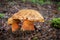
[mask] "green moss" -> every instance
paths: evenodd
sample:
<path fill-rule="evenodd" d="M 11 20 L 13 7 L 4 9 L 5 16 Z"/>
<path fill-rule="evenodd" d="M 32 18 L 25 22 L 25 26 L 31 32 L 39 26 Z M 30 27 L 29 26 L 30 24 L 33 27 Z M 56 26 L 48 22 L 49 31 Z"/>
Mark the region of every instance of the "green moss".
<path fill-rule="evenodd" d="M 53 18 L 51 21 L 51 25 L 52 27 L 60 29 L 60 18 Z"/>

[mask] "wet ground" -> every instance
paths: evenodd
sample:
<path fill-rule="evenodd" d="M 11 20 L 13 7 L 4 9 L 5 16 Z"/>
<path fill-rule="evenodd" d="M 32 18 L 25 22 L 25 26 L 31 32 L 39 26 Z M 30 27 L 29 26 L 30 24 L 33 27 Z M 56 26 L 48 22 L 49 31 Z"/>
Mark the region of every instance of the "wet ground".
<path fill-rule="evenodd" d="M 50 26 L 51 21 L 50 23 L 49 20 L 51 20 L 53 18 L 60 17 L 60 12 L 58 10 L 58 13 L 55 13 L 51 10 L 53 10 L 50 5 L 45 6 L 43 7 L 37 4 L 36 6 L 36 4 L 28 3 L 23 3 L 18 1 L 16 2 L 9 2 L 4 5 L 2 4 L 0 8 L 0 13 L 6 14 L 5 15 L 5 17 L 4 18 L 0 18 L 0 40 L 60 40 L 60 29 L 56 29 Z M 25 8 L 38 10 L 43 16 L 45 20 L 45 22 L 43 23 L 37 23 L 36 21 L 35 26 L 35 28 L 36 26 L 38 30 L 37 30 L 33 32 L 23 32 L 19 30 L 17 32 L 13 33 L 9 30 L 7 29 L 10 29 L 10 26 L 7 25 L 7 19 L 13 15 L 15 13 L 22 9 L 26 9 Z M 43 8 L 46 7 L 48 8 Z M 38 29 L 38 27 L 39 27 L 39 28 Z"/>

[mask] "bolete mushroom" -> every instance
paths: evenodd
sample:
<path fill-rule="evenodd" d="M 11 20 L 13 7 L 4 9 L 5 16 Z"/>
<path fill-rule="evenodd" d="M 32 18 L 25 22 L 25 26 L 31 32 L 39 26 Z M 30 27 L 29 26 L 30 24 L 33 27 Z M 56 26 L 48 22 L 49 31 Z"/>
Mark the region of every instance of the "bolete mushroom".
<path fill-rule="evenodd" d="M 21 28 L 23 31 L 34 31 L 35 30 L 34 26 L 34 22 L 44 22 L 44 18 L 43 17 L 38 11 L 31 9 L 23 9 L 21 10 L 16 13 L 10 18 L 8 20 L 8 24 L 12 24 L 12 31 L 16 31 L 19 27 L 18 24 L 13 20 L 17 19 L 21 21 L 22 19 L 23 23 L 23 24 Z"/>

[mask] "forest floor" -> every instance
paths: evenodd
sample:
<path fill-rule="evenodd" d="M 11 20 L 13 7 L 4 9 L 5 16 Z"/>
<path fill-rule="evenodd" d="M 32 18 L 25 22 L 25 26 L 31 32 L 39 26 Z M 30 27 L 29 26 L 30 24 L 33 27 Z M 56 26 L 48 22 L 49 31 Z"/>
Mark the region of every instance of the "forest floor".
<path fill-rule="evenodd" d="M 54 9 L 50 7 L 52 6 L 50 5 L 44 5 L 43 7 L 37 4 L 36 6 L 36 4 L 28 3 L 24 3 L 17 1 L 18 2 L 12 1 L 14 2 L 9 2 L 5 5 L 6 4 L 2 5 L 1 5 L 0 9 L 0 13 L 6 14 L 5 15 L 5 17 L 4 18 L 0 18 L 0 40 L 60 40 L 60 29 L 56 29 L 50 26 L 51 21 L 50 23 L 49 20 L 51 20 L 53 18 L 60 17 L 60 12 L 58 10 L 58 13 L 54 13 L 52 10 Z M 14 33 L 13 33 L 7 30 L 11 28 L 7 25 L 7 19 L 13 15 L 15 13 L 22 9 L 26 9 L 25 8 L 37 10 L 42 14 L 45 20 L 45 22 L 43 23 L 35 23 L 36 28 L 37 27 L 41 27 L 39 29 L 33 32 L 24 32 L 20 31 L 20 30 Z M 45 8 L 44 9 L 44 7 L 45 7 Z"/>

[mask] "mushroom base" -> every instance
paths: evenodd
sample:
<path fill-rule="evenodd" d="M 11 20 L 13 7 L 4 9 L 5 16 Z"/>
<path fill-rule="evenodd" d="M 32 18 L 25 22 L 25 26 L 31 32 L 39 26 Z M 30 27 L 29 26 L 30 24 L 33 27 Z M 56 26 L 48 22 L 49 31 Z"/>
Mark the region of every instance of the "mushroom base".
<path fill-rule="evenodd" d="M 21 30 L 26 31 L 34 31 L 35 30 L 33 22 L 28 20 L 24 20 Z"/>

